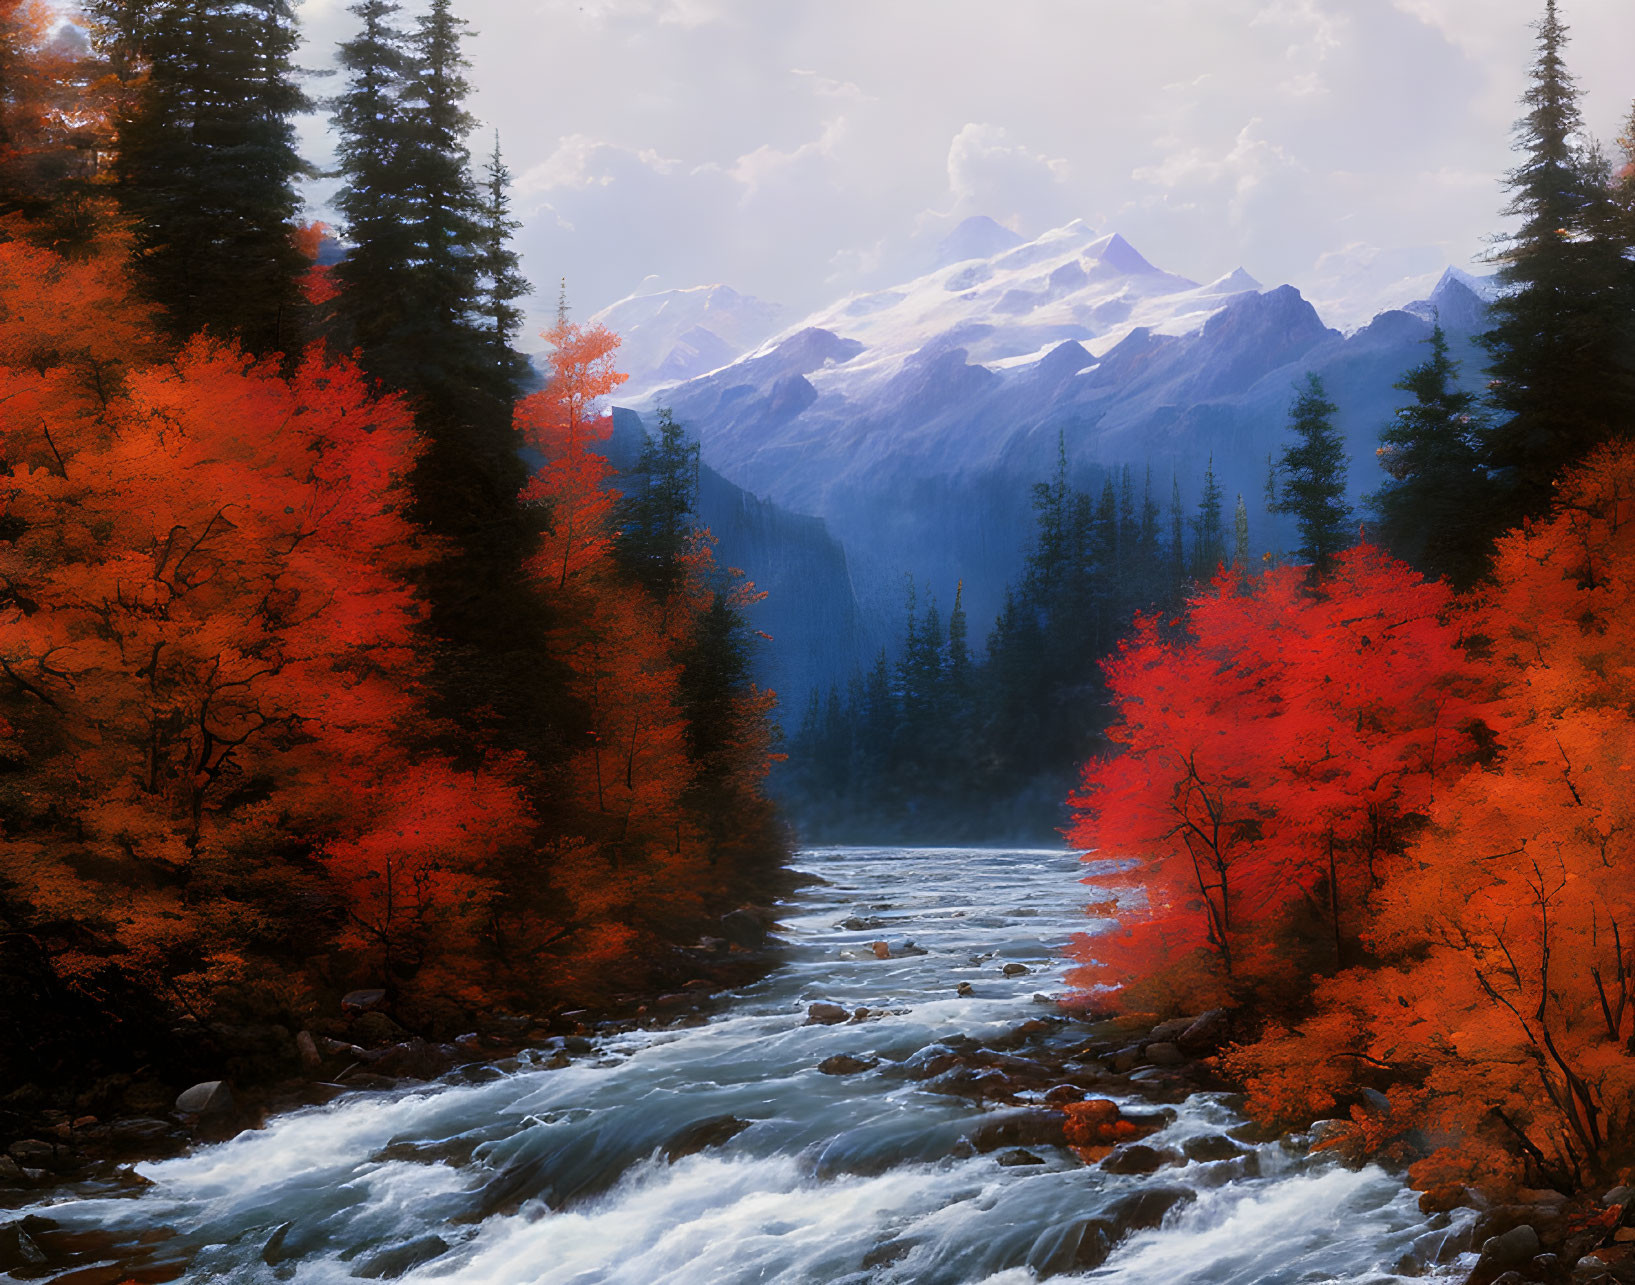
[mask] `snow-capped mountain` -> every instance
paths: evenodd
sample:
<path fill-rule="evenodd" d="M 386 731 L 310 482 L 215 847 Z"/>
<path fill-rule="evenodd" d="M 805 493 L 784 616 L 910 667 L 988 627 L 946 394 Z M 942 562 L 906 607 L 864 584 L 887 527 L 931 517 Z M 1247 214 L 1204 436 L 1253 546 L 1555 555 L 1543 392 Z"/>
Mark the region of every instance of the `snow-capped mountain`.
<path fill-rule="evenodd" d="M 722 367 L 759 345 L 786 321 L 784 308 L 720 285 L 630 295 L 595 314 L 590 320 L 607 326 L 621 337 L 620 366 L 630 378 L 622 395 L 627 400 L 639 400 L 656 388 L 683 382 Z"/>
<path fill-rule="evenodd" d="M 895 288 L 851 296 L 773 335 L 753 350 L 708 372 L 624 401 L 640 410 L 665 405 L 701 440 L 704 459 L 730 481 L 793 512 L 821 517 L 842 545 L 861 606 L 859 634 L 870 644 L 895 630 L 905 573 L 927 581 L 946 599 L 961 580 L 973 622 L 993 618 L 1032 534 L 1031 485 L 1051 474 L 1061 445 L 1077 484 L 1093 488 L 1128 465 L 1138 492 L 1150 475 L 1154 498 L 1165 504 L 1175 484 L 1189 513 L 1209 460 L 1230 504 L 1244 495 L 1256 550 L 1290 544 L 1286 521 L 1261 507 L 1268 460 L 1283 446 L 1294 383 L 1310 370 L 1323 376 L 1351 450 L 1351 494 L 1358 499 L 1383 481 L 1375 456 L 1379 430 L 1405 396 L 1392 385 L 1425 355 L 1423 342 L 1440 319 L 1472 385 L 1479 382 L 1480 358 L 1471 338 L 1485 328 L 1488 284 L 1449 270 L 1423 300 L 1404 300 L 1348 333 L 1332 328 L 1292 285 L 1266 289 L 1239 269 L 1204 285 L 1154 267 L 1123 238 L 1075 222 L 1025 242 L 988 220 L 945 241 L 942 266 Z"/>

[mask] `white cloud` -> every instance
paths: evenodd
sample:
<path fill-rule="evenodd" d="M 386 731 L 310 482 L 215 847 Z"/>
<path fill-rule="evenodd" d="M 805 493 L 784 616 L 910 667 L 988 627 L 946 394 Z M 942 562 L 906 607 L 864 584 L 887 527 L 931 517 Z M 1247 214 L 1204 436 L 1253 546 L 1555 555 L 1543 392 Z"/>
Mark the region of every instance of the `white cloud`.
<path fill-rule="evenodd" d="M 543 161 L 525 170 L 516 180 L 516 190 L 523 195 L 559 190 L 610 186 L 616 179 L 615 169 L 621 161 L 627 164 L 632 161 L 656 173 L 668 174 L 679 165 L 678 161 L 663 157 L 652 148 L 635 149 L 580 134 L 572 134 L 561 139 L 556 149 Z"/>
<path fill-rule="evenodd" d="M 738 157 L 726 173 L 743 187 L 745 201 L 752 197 L 771 181 L 788 176 L 805 162 L 833 157 L 838 143 L 846 135 L 847 123 L 845 117 L 835 117 L 825 122 L 819 136 L 788 151 L 764 144 Z"/>

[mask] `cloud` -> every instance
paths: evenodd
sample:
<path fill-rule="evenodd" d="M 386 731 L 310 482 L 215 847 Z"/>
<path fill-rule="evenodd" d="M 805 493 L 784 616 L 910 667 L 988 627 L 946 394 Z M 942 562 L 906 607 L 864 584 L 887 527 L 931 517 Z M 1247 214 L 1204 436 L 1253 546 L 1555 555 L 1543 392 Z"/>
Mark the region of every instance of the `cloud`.
<path fill-rule="evenodd" d="M 848 100 L 857 103 L 871 103 L 878 100 L 864 91 L 855 82 L 833 79 L 810 69 L 792 68 L 790 74 L 802 78 L 814 94 L 820 97 Z"/>
<path fill-rule="evenodd" d="M 1029 225 L 1035 232 L 1065 212 L 1063 199 L 1071 168 L 1068 161 L 1011 141 L 1008 130 L 994 123 L 967 123 L 953 137 L 947 153 L 946 168 L 952 215 L 984 213 L 1010 225 Z"/>
<path fill-rule="evenodd" d="M 1259 134 L 1264 123 L 1257 117 L 1244 124 L 1225 153 L 1214 153 L 1199 145 L 1183 147 L 1169 153 L 1154 165 L 1139 167 L 1131 173 L 1134 180 L 1179 192 L 1212 189 L 1229 194 L 1227 207 L 1235 220 L 1243 217 L 1248 199 L 1270 177 L 1279 172 L 1300 172 L 1304 167 L 1283 147 Z"/>
<path fill-rule="evenodd" d="M 516 181 L 516 191 L 524 196 L 558 190 L 608 186 L 615 182 L 618 170 L 634 163 L 655 173 L 665 174 L 674 170 L 681 162 L 661 156 L 652 148 L 636 149 L 575 133 L 561 139 L 556 149 L 543 161 L 525 170 Z"/>
<path fill-rule="evenodd" d="M 807 162 L 823 160 L 834 157 L 837 146 L 847 131 L 846 117 L 835 117 L 825 122 L 819 136 L 788 151 L 764 144 L 738 157 L 726 173 L 743 187 L 746 202 L 769 183 L 778 179 L 787 179 Z"/>

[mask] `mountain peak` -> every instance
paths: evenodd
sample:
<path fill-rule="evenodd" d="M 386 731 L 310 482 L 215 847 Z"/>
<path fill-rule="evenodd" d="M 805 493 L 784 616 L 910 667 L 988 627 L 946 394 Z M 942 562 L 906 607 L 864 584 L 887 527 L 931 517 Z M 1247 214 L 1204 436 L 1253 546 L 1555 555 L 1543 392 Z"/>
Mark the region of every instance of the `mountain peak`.
<path fill-rule="evenodd" d="M 1151 274 L 1159 271 L 1119 234 L 1114 233 L 1096 240 L 1085 250 L 1085 256 L 1097 259 L 1104 267 L 1123 275 Z"/>
<path fill-rule="evenodd" d="M 984 214 L 965 218 L 938 245 L 935 258 L 935 269 L 972 259 L 988 259 L 1024 243 L 1024 238 Z"/>

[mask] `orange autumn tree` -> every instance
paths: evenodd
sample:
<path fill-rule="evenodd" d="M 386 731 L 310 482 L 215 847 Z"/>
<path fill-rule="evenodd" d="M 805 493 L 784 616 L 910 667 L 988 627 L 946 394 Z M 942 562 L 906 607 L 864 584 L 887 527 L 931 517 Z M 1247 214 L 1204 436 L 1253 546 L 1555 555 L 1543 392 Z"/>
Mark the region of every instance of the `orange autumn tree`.
<path fill-rule="evenodd" d="M 613 368 L 618 338 L 602 328 L 562 323 L 548 333 L 552 370 L 547 387 L 518 406 L 517 422 L 525 442 L 544 458 L 523 497 L 544 511 L 547 527 L 529 567 L 553 602 L 557 623 L 551 638 L 587 724 L 567 767 L 567 818 L 549 853 L 556 906 L 534 899 L 531 924 L 518 930 L 519 939 L 560 944 L 566 956 L 551 966 L 558 978 L 598 986 L 641 966 L 641 958 L 684 924 L 706 928 L 723 903 L 755 885 L 755 863 L 776 862 L 780 844 L 765 842 L 771 824 L 760 787 L 770 761 L 769 694 L 758 692 L 719 635 L 738 627 L 738 612 L 760 596 L 739 572 L 717 573 L 709 532 L 693 528 L 669 554 L 666 570 L 649 584 L 622 561 L 616 517 L 621 484 L 599 447 L 612 431 L 596 404 L 625 378 Z M 727 832 L 726 812 L 736 807 L 752 845 Z"/>
<path fill-rule="evenodd" d="M 142 312 L 128 306 L 107 262 L 65 264 L 14 243 L 0 247 L 0 298 L 9 322 L 0 375 L 0 441 L 6 466 L 0 576 L 6 588 L 0 660 L 18 789 L 4 818 L 3 875 L 39 925 L 70 925 L 51 961 L 66 983 L 95 994 L 111 974 L 199 1015 L 224 989 L 262 974 L 252 957 L 294 948 L 315 905 L 332 905 L 356 944 L 390 973 L 419 964 L 434 933 L 474 896 L 492 844 L 515 839 L 522 807 L 505 784 L 406 750 L 418 710 L 419 663 L 411 639 L 419 614 L 403 578 L 423 555 L 402 515 L 402 477 L 419 449 L 402 405 L 370 396 L 357 370 L 310 353 L 289 379 L 225 346 L 197 339 L 168 363 L 124 368 L 119 358 L 141 355 Z M 481 798 L 491 809 L 481 833 L 443 817 L 456 797 Z M 427 799 L 409 833 L 403 791 Z M 124 326 L 131 336 L 123 354 L 104 346 Z"/>
<path fill-rule="evenodd" d="M 1428 828 L 1386 885 L 1368 940 L 1385 965 L 1336 977 L 1318 988 L 1318 1014 L 1294 1031 L 1275 1031 L 1232 1059 L 1251 1087 L 1250 1109 L 1265 1120 L 1284 1120 L 1350 1106 L 1354 1131 L 1344 1142 L 1363 1151 L 1388 1146 L 1412 1123 L 1440 1142 L 1411 1171 L 1419 1186 L 1466 1180 L 1501 1187 L 1524 1181 L 1570 1188 L 1610 1179 L 1635 1160 L 1635 779 L 1635 447 L 1626 442 L 1604 448 L 1558 485 L 1554 517 L 1500 540 L 1492 585 L 1478 592 L 1471 609 L 1502 691 L 1487 713 L 1501 747 L 1495 762 L 1439 789 Z M 1362 1087 L 1384 1086 L 1393 1110 L 1384 1114 L 1358 1102 Z"/>
<path fill-rule="evenodd" d="M 1366 545 L 1346 552 L 1315 591 L 1297 568 L 1281 568 L 1251 579 L 1229 570 L 1190 602 L 1181 636 L 1148 617 L 1105 668 L 1121 716 L 1108 735 L 1121 749 L 1085 768 L 1083 789 L 1069 801 L 1079 816 L 1067 836 L 1100 868 L 1084 881 L 1096 891 L 1091 913 L 1110 921 L 1109 931 L 1077 941 L 1075 982 L 1118 1006 L 1188 1009 L 1276 993 L 1293 998 L 1312 969 L 1337 967 L 1367 922 L 1373 896 L 1436 780 L 1464 750 L 1472 678 L 1446 615 L 1449 593 Z"/>
<path fill-rule="evenodd" d="M 572 959 L 561 966 L 589 980 L 635 955 L 641 904 L 662 881 L 659 857 L 680 847 L 679 801 L 690 773 L 685 754 L 685 728 L 675 701 L 676 667 L 641 590 L 622 577 L 612 557 L 613 469 L 597 449 L 612 432 L 597 403 L 626 379 L 613 367 L 618 338 L 600 325 L 586 328 L 564 321 L 543 335 L 550 345 L 551 371 L 546 388 L 517 404 L 516 423 L 525 443 L 544 459 L 523 494 L 524 502 L 544 509 L 547 526 L 528 568 L 554 603 L 557 621 L 551 644 L 569 676 L 568 685 L 587 723 L 566 767 L 568 818 L 551 845 L 552 884 L 560 904 L 544 907 L 533 898 L 532 923 L 520 929 L 522 939 L 572 945 Z M 687 897 L 686 888 L 674 888 L 658 895 Z"/>

